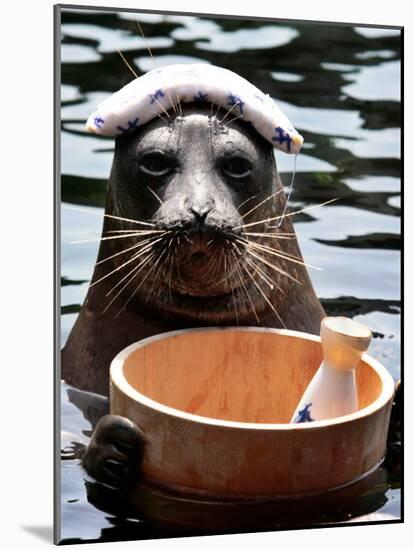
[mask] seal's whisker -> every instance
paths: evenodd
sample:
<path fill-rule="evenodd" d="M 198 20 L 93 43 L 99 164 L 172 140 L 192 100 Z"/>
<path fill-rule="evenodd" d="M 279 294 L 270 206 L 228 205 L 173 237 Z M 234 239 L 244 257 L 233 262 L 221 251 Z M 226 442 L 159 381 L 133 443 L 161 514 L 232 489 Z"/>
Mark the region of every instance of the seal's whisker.
<path fill-rule="evenodd" d="M 141 248 L 142 247 L 148 243 L 154 240 L 156 237 L 151 237 L 149 238 L 144 240 L 130 247 L 105 258 L 95 263 L 97 264 L 94 265 L 98 265 L 103 263 L 115 257 L 135 249 L 137 248 Z"/>
<path fill-rule="evenodd" d="M 138 269 L 142 266 L 143 268 L 146 263 L 147 263 L 147 259 L 152 255 L 155 255 L 155 251 L 149 249 L 145 251 L 144 259 L 143 257 L 140 261 L 138 256 L 134 257 L 133 259 L 139 262 L 106 293 L 106 297 L 107 297 L 124 281 L 128 278 Z M 126 284 L 125 287 L 122 288 L 120 292 L 127 286 Z M 109 307 L 110 303 L 108 306 Z"/>
<path fill-rule="evenodd" d="M 168 290 L 168 294 L 170 302 L 172 303 L 172 272 L 174 263 L 173 260 L 173 255 L 172 253 L 169 259 L 168 279 L 168 286 L 167 284 Z"/>
<path fill-rule="evenodd" d="M 231 290 L 233 304 L 234 312 L 235 312 L 236 322 L 237 326 L 239 326 L 239 320 L 238 316 L 237 307 L 233 286 L 230 282 L 231 277 L 235 277 L 233 273 L 230 273 L 229 280 L 230 292 Z M 226 243 L 228 244 L 231 242 L 227 239 L 226 238 Z M 230 268 L 227 270 L 230 271 Z"/>
<path fill-rule="evenodd" d="M 214 116 L 214 118 L 217 122 L 217 116 L 219 111 L 221 107 L 221 103 L 220 102 L 217 106 L 217 108 L 216 112 Z"/>
<path fill-rule="evenodd" d="M 212 280 L 216 280 L 217 277 L 221 267 L 223 258 L 224 250 L 220 248 L 220 252 L 216 255 L 218 255 L 218 258 L 216 262 L 215 261 L 215 265 L 213 268 L 211 278 Z"/>
<path fill-rule="evenodd" d="M 129 279 L 126 284 L 122 287 L 110 302 L 109 302 L 104 311 L 105 312 L 110 306 L 129 284 L 133 278 L 132 275 L 137 274 L 140 270 L 144 268 L 145 266 L 155 254 L 155 251 L 148 251 L 148 255 L 139 261 L 137 265 L 136 265 L 121 279 L 106 293 L 106 297 L 113 293 L 126 279 Z"/>
<path fill-rule="evenodd" d="M 174 256 L 173 250 L 174 249 L 169 246 L 168 245 L 167 255 L 164 262 L 163 267 L 163 271 L 162 276 L 164 281 L 166 277 L 168 279 L 169 276 L 170 278 L 170 284 L 171 282 L 171 272 L 173 264 L 173 260 Z M 160 288 L 159 294 L 161 294 L 161 290 Z M 170 301 L 171 299 L 172 298 L 170 294 Z M 169 292 L 170 292 L 171 295 L 171 289 Z"/>
<path fill-rule="evenodd" d="M 170 242 L 165 242 L 166 249 L 167 253 L 165 259 L 161 265 L 161 269 L 159 274 L 158 279 L 162 278 L 163 282 L 168 275 L 168 271 L 171 265 L 171 262 L 173 251 L 171 247 L 171 239 Z M 157 290 L 155 287 L 151 294 L 153 294 L 156 299 L 161 295 L 162 291 L 161 284 L 158 287 L 158 291 L 156 294 L 155 291 Z"/>
<path fill-rule="evenodd" d="M 143 254 L 157 242 L 161 241 L 161 238 L 159 238 L 145 246 L 135 254 L 128 260 L 121 265 L 117 267 L 116 268 L 99 279 L 98 280 L 91 283 L 90 287 L 92 287 L 118 271 L 130 263 L 135 260 Z"/>
<path fill-rule="evenodd" d="M 218 263 L 216 260 L 216 258 L 218 254 L 218 249 L 214 250 L 212 255 L 205 269 L 205 278 L 206 280 L 214 278 L 213 277 L 213 273 Z"/>
<path fill-rule="evenodd" d="M 242 232 L 242 234 L 247 236 L 263 238 L 263 237 L 268 238 L 291 240 L 295 239 L 296 237 L 294 233 L 272 233 L 246 232 Z"/>
<path fill-rule="evenodd" d="M 230 249 L 229 253 L 224 252 L 224 274 L 222 278 L 217 282 L 221 283 L 224 282 L 226 288 L 228 288 L 229 282 L 232 278 L 235 280 L 235 276 L 233 272 L 231 270 L 231 265 L 232 265 L 230 261 L 229 262 L 227 261 L 229 256 L 232 255 L 234 256 L 234 252 Z M 230 241 L 227 241 L 229 244 L 230 246 Z M 228 263 L 229 267 L 226 267 Z"/>
<path fill-rule="evenodd" d="M 246 116 L 243 114 L 241 114 L 237 116 L 228 121 L 227 124 L 231 124 L 233 122 L 241 118 L 243 118 Z"/>
<path fill-rule="evenodd" d="M 145 222 L 139 220 L 135 220 L 121 217 L 104 213 L 104 214 L 97 212 L 92 211 L 77 207 L 65 206 L 66 209 L 74 210 L 85 213 L 94 215 L 107 217 L 109 218 L 118 220 L 132 223 L 149 227 L 155 227 L 155 223 Z"/>
<path fill-rule="evenodd" d="M 257 243 L 253 243 L 249 241 L 245 241 L 237 237 L 238 242 L 239 242 L 246 247 L 251 247 L 257 250 L 260 250 L 266 253 L 298 264 L 304 266 L 321 271 L 322 271 L 322 268 L 308 264 L 303 261 L 297 257 L 287 253 L 278 251 L 267 246 Z"/>
<path fill-rule="evenodd" d="M 253 243 L 249 240 L 249 244 L 253 245 L 256 249 L 260 249 L 269 253 L 276 254 L 280 257 L 284 257 L 286 259 L 290 259 L 293 261 L 295 260 L 305 266 L 321 271 L 324 269 L 305 263 L 302 258 L 286 252 L 280 250 L 276 250 L 267 245 L 260 243 Z"/>
<path fill-rule="evenodd" d="M 152 273 L 159 263 L 162 257 L 166 250 L 167 249 L 164 249 L 157 259 L 147 272 L 144 277 L 136 287 L 130 296 L 116 315 L 115 317 L 118 317 L 122 311 L 123 311 L 145 281 L 151 273 Z M 135 278 L 136 274 L 132 277 Z"/>
<path fill-rule="evenodd" d="M 181 117 L 183 116 L 183 112 L 181 103 L 179 94 L 178 93 L 177 91 L 176 80 L 174 76 L 174 92 L 176 97 L 178 109 L 179 112 Z"/>
<path fill-rule="evenodd" d="M 314 205 L 292 212 L 283 215 L 257 221 L 235 227 L 234 230 L 241 229 L 261 224 L 262 223 L 266 223 L 271 221 L 275 221 L 279 219 L 283 219 L 287 217 L 293 216 L 300 213 L 319 207 L 321 207 L 328 204 L 338 200 L 338 198 L 334 198 L 320 204 Z"/>
<path fill-rule="evenodd" d="M 240 211 L 240 208 L 248 202 L 254 199 L 255 197 L 256 199 L 257 194 L 254 195 L 248 198 L 241 203 L 237 206 L 237 210 Z"/>
<path fill-rule="evenodd" d="M 235 102 L 233 106 L 232 106 L 230 110 L 228 110 L 221 120 L 218 121 L 219 124 L 222 124 L 227 117 L 239 104 L 239 102 Z"/>
<path fill-rule="evenodd" d="M 136 266 L 125 276 L 105 295 L 108 296 L 124 281 L 128 278 L 128 280 L 125 284 L 110 301 L 105 308 L 103 312 L 104 314 L 114 302 L 122 293 L 125 289 L 146 265 L 150 262 L 152 258 L 155 254 L 155 251 L 153 251 Z"/>
<path fill-rule="evenodd" d="M 169 92 L 168 88 L 164 85 L 164 89 L 169 100 L 171 106 L 174 111 L 174 112 L 178 117 L 178 115 L 180 111 L 182 116 L 181 104 L 180 106 L 179 104 L 179 110 L 177 110 L 176 106 Z M 179 98 L 177 93 L 175 89 L 176 98 L 178 99 L 178 104 L 179 102 Z"/>
<path fill-rule="evenodd" d="M 224 263 L 223 268 L 224 274 L 223 278 L 219 281 L 220 283 L 223 282 L 224 284 L 224 289 L 227 290 L 228 280 L 227 272 L 228 274 L 227 265 L 227 254 L 224 254 Z"/>
<path fill-rule="evenodd" d="M 258 324 L 260 325 L 261 324 L 260 319 L 255 308 L 242 275 L 242 272 L 240 267 L 238 257 L 237 259 L 236 255 L 233 250 L 231 252 L 235 260 L 236 273 L 237 273 L 239 279 L 243 289 L 247 297 Z"/>
<path fill-rule="evenodd" d="M 130 223 L 147 226 L 148 227 L 155 227 L 155 223 L 147 222 L 143 222 L 143 221 L 126 218 L 121 217 L 107 214 L 104 214 L 105 217 L 109 217 L 109 218 L 127 222 Z"/>
<path fill-rule="evenodd" d="M 167 110 L 166 110 L 157 98 L 156 98 L 154 94 L 152 97 L 162 110 L 166 116 L 167 116 L 169 120 L 171 117 Z M 170 100 L 171 102 L 171 97 Z"/>
<path fill-rule="evenodd" d="M 170 124 L 168 121 L 164 121 L 166 122 L 168 126 L 158 135 L 157 136 L 153 143 L 153 147 L 156 148 L 157 145 L 164 135 L 164 134 L 170 130 Z M 165 120 L 164 117 L 163 120 Z"/>
<path fill-rule="evenodd" d="M 132 274 L 142 270 L 139 268 L 144 268 L 147 263 L 155 256 L 156 252 L 150 248 L 146 251 L 146 255 L 139 261 L 137 257 L 138 263 L 119 281 L 107 292 L 106 297 L 108 297 L 115 289 L 119 287 L 122 282 L 131 277 Z M 121 290 L 117 296 L 123 291 L 132 279 L 132 277 L 125 286 Z"/>
<path fill-rule="evenodd" d="M 163 262 L 158 261 L 158 268 L 155 272 L 154 276 L 152 278 L 151 286 L 147 294 L 146 300 L 147 302 L 156 289 L 156 285 L 158 282 L 160 278 L 161 274 L 165 274 L 165 267 L 168 256 L 170 251 L 168 247 L 166 242 L 163 243 L 164 247 L 164 248 L 160 255 L 160 256 L 164 255 L 165 251 L 167 254 Z"/>
<path fill-rule="evenodd" d="M 242 216 L 242 220 L 243 219 L 253 212 L 262 205 L 273 198 L 279 194 L 284 191 L 283 188 L 270 195 L 260 202 Z"/>
<path fill-rule="evenodd" d="M 270 290 L 274 290 L 275 286 L 275 284 L 273 280 L 260 268 L 247 258 L 244 258 L 245 260 L 254 270 L 260 277 L 269 287 Z"/>
<path fill-rule="evenodd" d="M 165 208 L 165 204 L 159 196 L 151 187 L 147 186 L 146 186 L 149 191 L 150 191 L 160 204 L 163 208 Z"/>
<path fill-rule="evenodd" d="M 268 261 L 260 255 L 247 248 L 246 247 L 246 252 L 250 255 L 266 265 L 277 272 L 296 282 L 297 283 L 302 286 L 302 283 L 297 279 L 282 269 L 280 267 L 276 266 Z"/>
<path fill-rule="evenodd" d="M 276 283 L 275 282 L 267 273 L 256 264 L 253 263 L 249 258 L 245 257 L 244 256 L 244 261 L 245 261 L 251 265 L 255 271 L 261 274 L 270 283 L 272 291 L 276 287 L 281 294 L 286 294 L 286 293 L 281 286 Z"/>
<path fill-rule="evenodd" d="M 128 68 L 135 77 L 136 78 L 138 78 L 138 76 L 137 74 L 129 63 L 126 59 L 122 52 L 118 49 L 117 50 L 118 52 L 121 57 Z"/>
<path fill-rule="evenodd" d="M 150 48 L 148 44 L 147 39 L 139 22 L 140 21 L 136 21 L 139 31 L 141 34 L 144 40 L 147 49 L 149 53 L 155 68 L 158 68 L 157 64 Z M 171 105 L 177 115 L 177 112 L 175 108 L 175 106 L 167 89 L 165 89 L 166 92 L 171 104 Z M 166 113 L 168 117 L 169 118 L 170 118 L 168 114 Z"/>
<path fill-rule="evenodd" d="M 221 249 L 220 255 L 216 270 L 214 279 L 216 280 L 219 279 L 220 274 L 223 270 L 224 262 L 224 260 L 226 253 L 224 249 Z"/>
<path fill-rule="evenodd" d="M 239 326 L 239 321 L 237 309 L 237 305 L 234 292 L 233 285 L 230 286 L 231 290 L 232 297 L 234 309 L 236 320 L 236 325 Z"/>
<path fill-rule="evenodd" d="M 168 120 L 163 116 L 159 113 L 154 113 L 157 117 L 161 119 L 164 123 L 168 125 L 170 124 L 169 120 Z"/>
<path fill-rule="evenodd" d="M 241 264 L 240 264 L 252 281 L 255 286 L 263 297 L 269 306 L 275 314 L 280 322 L 282 324 L 283 328 L 287 328 L 281 317 L 277 311 L 274 306 L 268 298 L 258 283 L 251 274 L 242 261 Z"/>
<path fill-rule="evenodd" d="M 240 265 L 237 266 L 237 271 L 239 275 L 239 279 L 240 279 L 242 286 L 247 296 L 249 302 L 253 311 L 255 317 L 257 321 L 258 325 L 261 325 L 260 317 L 259 316 L 252 300 L 246 284 L 244 280 L 243 279 L 243 274 Z"/>
<path fill-rule="evenodd" d="M 133 230 L 125 229 L 123 230 L 108 230 L 104 233 L 105 235 L 115 233 L 125 233 L 136 234 L 141 235 L 139 234 L 158 233 L 162 233 L 168 230 Z"/>
<path fill-rule="evenodd" d="M 207 264 L 205 268 L 204 276 L 205 280 L 208 280 L 210 276 L 210 273 L 214 264 L 214 260 L 216 255 L 216 251 L 214 251 Z"/>
<path fill-rule="evenodd" d="M 94 242 L 101 241 L 119 239 L 135 237 L 142 237 L 154 233 L 158 234 L 154 236 L 159 236 L 160 233 L 165 233 L 162 231 L 137 232 L 129 232 L 128 234 L 109 236 L 97 238 L 81 240 L 77 241 L 71 241 L 70 244 L 77 244 Z"/>
<path fill-rule="evenodd" d="M 213 281 L 215 280 L 215 278 L 217 271 L 217 267 L 221 265 L 220 264 L 222 260 L 222 256 L 223 252 L 222 250 L 215 250 L 213 253 L 212 257 L 214 260 L 212 263 L 211 258 L 208 265 L 212 267 L 211 268 L 208 272 L 206 268 L 205 276 L 206 280 Z"/>
<path fill-rule="evenodd" d="M 242 240 L 243 243 L 247 246 L 251 246 L 258 249 L 266 250 L 266 251 L 280 255 L 283 255 L 296 260 L 300 262 L 304 262 L 303 261 L 302 257 L 299 257 L 294 255 L 274 248 L 268 245 L 262 244 L 263 243 L 258 243 L 249 239 L 241 237 L 238 237 L 238 240 Z"/>
<path fill-rule="evenodd" d="M 165 246 L 161 252 L 162 253 L 159 253 L 158 257 L 154 263 L 153 267 L 151 268 L 151 272 L 154 271 L 155 271 L 155 273 L 154 279 L 158 278 L 157 277 L 158 271 L 156 271 L 155 270 L 161 266 L 162 268 L 162 264 L 160 263 L 164 255 L 168 250 L 167 246 L 166 248 Z M 140 286 L 141 286 L 145 279 L 145 277 L 140 283 L 136 290 L 135 289 L 135 293 Z"/>
<path fill-rule="evenodd" d="M 205 267 L 204 276 L 206 280 L 209 279 L 212 266 L 214 267 L 214 261 L 216 257 L 217 253 L 217 250 L 214 250 L 206 266 Z"/>
<path fill-rule="evenodd" d="M 155 58 L 152 54 L 151 48 L 149 47 L 148 43 L 147 38 L 144 33 L 140 24 L 139 21 L 136 21 L 140 33 L 145 42 L 145 45 L 151 58 L 155 68 L 158 69 L 157 62 L 156 64 Z M 175 114 L 178 114 L 173 101 L 167 88 L 165 88 L 165 90 L 167 94 L 167 96 L 170 101 L 171 105 L 174 110 Z"/>
<path fill-rule="evenodd" d="M 174 261 L 175 245 L 175 241 L 173 242 L 173 239 L 170 239 L 170 242 L 169 247 L 171 246 L 171 248 L 172 253 L 170 259 L 170 265 L 169 272 L 168 285 L 170 302 L 172 303 L 173 302 L 172 295 L 172 274 L 174 265 Z M 173 247 L 171 245 L 173 243 Z"/>

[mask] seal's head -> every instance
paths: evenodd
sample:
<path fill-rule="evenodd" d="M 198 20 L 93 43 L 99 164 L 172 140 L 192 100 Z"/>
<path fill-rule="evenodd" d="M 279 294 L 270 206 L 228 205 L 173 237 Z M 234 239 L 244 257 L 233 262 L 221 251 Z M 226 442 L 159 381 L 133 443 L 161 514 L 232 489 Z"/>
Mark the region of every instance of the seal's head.
<path fill-rule="evenodd" d="M 165 314 L 211 322 L 241 321 L 271 305 L 269 294 L 284 286 L 280 281 L 284 273 L 292 280 L 296 267 L 286 267 L 287 255 L 279 256 L 277 268 L 272 253 L 277 251 L 281 241 L 261 238 L 267 220 L 281 214 L 284 208 L 283 188 L 277 173 L 272 143 L 265 135 L 263 121 L 245 119 L 253 113 L 246 95 L 231 107 L 222 108 L 206 101 L 181 102 L 185 97 L 178 87 L 157 95 L 165 101 L 165 106 L 143 125 L 123 122 L 125 106 L 122 102 L 117 119 L 100 107 L 98 120 L 109 121 L 113 127 L 118 127 L 115 152 L 108 192 L 105 227 L 107 239 L 103 240 L 93 284 L 106 279 L 111 272 L 111 304 L 122 292 L 125 306 L 134 308 L 147 304 Z M 290 222 L 286 220 L 278 230 L 279 237 L 286 239 L 283 243 L 284 254 L 298 251 L 295 245 L 290 250 L 287 233 L 293 234 Z M 148 96 L 161 104 L 155 93 Z M 178 101 L 169 105 L 175 92 Z M 203 97 L 213 95 L 209 87 Z"/>

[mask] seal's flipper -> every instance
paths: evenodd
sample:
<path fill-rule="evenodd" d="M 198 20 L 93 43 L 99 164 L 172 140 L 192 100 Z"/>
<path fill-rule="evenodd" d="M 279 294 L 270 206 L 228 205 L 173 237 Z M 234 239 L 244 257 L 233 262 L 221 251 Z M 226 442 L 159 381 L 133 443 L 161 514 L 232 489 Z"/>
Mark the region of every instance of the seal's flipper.
<path fill-rule="evenodd" d="M 108 414 L 102 417 L 96 426 L 90 442 L 82 458 L 82 464 L 86 471 L 98 481 L 113 487 L 126 490 L 132 482 L 139 477 L 139 465 L 142 459 L 143 446 L 145 442 L 144 433 L 130 420 L 121 416 Z"/>

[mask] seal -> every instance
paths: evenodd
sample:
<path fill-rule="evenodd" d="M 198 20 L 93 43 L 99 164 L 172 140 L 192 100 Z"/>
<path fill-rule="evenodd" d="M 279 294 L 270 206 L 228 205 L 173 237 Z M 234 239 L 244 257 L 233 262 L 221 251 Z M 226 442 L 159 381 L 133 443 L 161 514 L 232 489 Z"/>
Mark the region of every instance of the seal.
<path fill-rule="evenodd" d="M 313 288 L 299 248 L 290 214 L 286 214 L 286 200 L 275 162 L 273 146 L 288 153 L 297 152 L 303 140 L 285 117 L 256 88 L 241 83 L 242 96 L 228 92 L 227 85 L 216 83 L 209 73 L 205 87 L 192 97 L 199 84 L 194 79 L 198 73 L 184 70 L 184 87 L 177 86 L 177 95 L 187 104 L 168 104 L 174 89 L 164 93 L 160 87 L 148 96 L 134 83 L 117 93 L 87 120 L 96 133 L 106 133 L 105 123 L 110 122 L 110 135 L 116 135 L 115 153 L 108 186 L 102 236 L 97 260 L 88 293 L 62 354 L 62 379 L 79 389 L 71 397 L 82 405 L 87 418 L 91 409 L 103 411 L 81 463 L 97 480 L 124 491 L 135 478 L 145 436 L 129 419 L 109 414 L 100 397 L 94 405 L 93 394 L 108 395 L 110 362 L 119 351 L 137 340 L 163 332 L 206 325 L 258 325 L 317 333 L 324 312 Z M 149 117 L 146 111 L 153 104 L 160 108 Z M 228 97 L 231 105 L 221 109 L 219 102 Z M 141 109 L 134 119 L 132 109 L 139 104 Z M 212 95 L 220 106 L 204 100 Z M 257 105 L 263 101 L 267 108 Z"/>
<path fill-rule="evenodd" d="M 244 122 L 229 119 L 220 111 L 213 115 L 209 106 L 200 107 L 189 104 L 185 107 L 182 115 L 172 115 L 168 124 L 157 118 L 135 132 L 117 137 L 114 160 L 108 187 L 103 233 L 97 261 L 87 296 L 62 354 L 62 376 L 68 383 L 81 389 L 108 395 L 108 373 L 111 360 L 121 349 L 142 338 L 166 331 L 205 325 L 258 325 L 317 333 L 324 312 L 315 294 L 299 248 L 290 216 L 284 216 L 285 200 L 282 183 L 278 175 L 272 147 Z"/>

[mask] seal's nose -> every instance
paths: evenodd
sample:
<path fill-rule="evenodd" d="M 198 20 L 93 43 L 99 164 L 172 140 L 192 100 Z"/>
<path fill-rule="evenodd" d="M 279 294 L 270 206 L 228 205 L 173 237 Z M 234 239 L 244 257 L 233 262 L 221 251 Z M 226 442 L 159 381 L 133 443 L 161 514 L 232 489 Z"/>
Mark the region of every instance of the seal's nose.
<path fill-rule="evenodd" d="M 200 230 L 204 229 L 207 216 L 211 210 L 210 208 L 198 209 L 191 207 L 190 210 L 192 213 L 194 217 L 193 221 L 196 229 Z"/>

